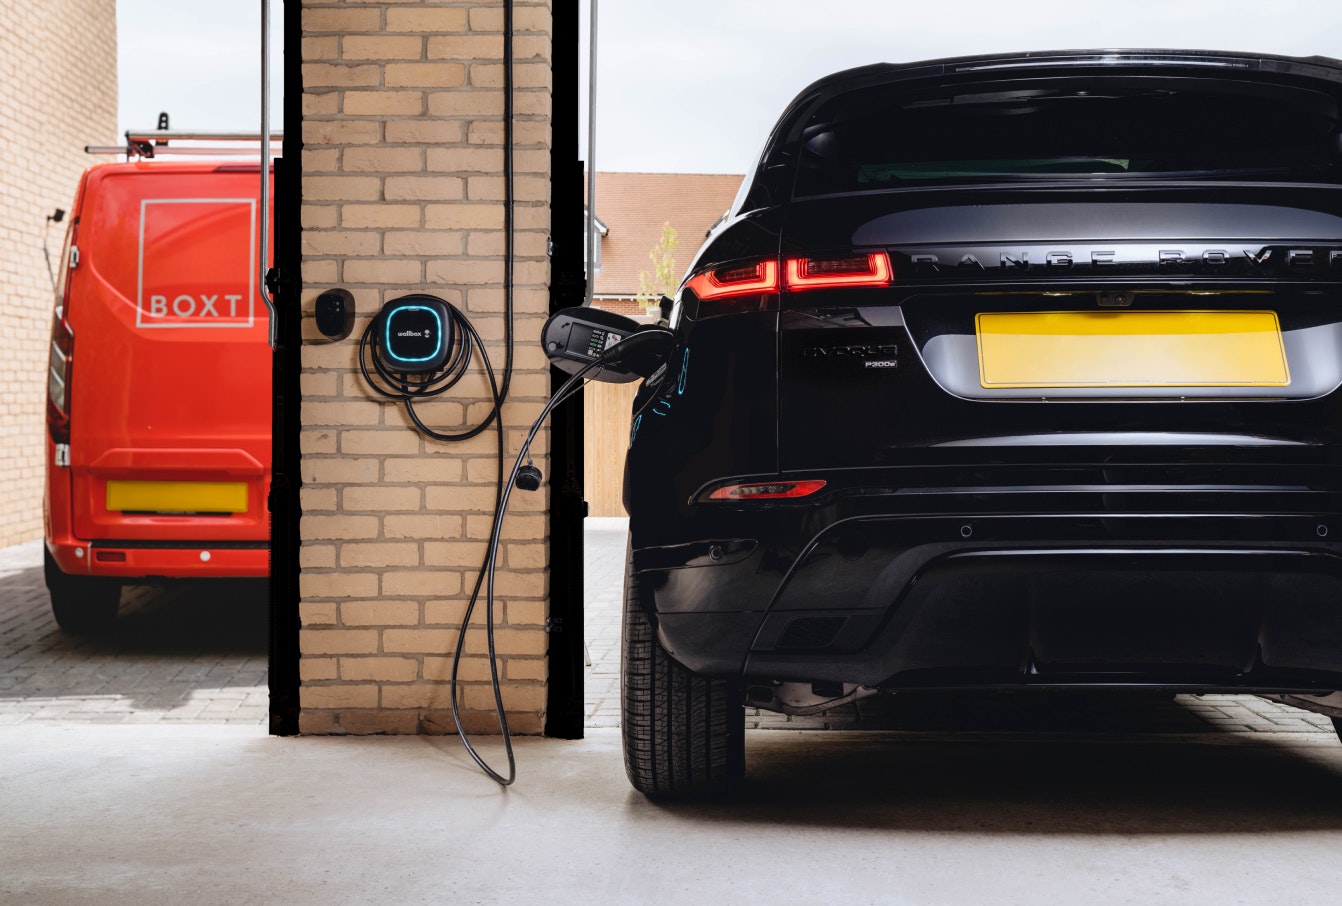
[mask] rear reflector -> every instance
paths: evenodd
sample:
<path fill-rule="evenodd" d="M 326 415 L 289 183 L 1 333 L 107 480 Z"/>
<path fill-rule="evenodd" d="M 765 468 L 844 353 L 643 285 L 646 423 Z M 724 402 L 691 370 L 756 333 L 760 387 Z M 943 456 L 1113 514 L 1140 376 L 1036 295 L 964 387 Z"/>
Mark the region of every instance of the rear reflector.
<path fill-rule="evenodd" d="M 801 481 L 788 481 L 730 485 L 719 488 L 710 493 L 705 499 L 723 501 L 749 501 L 779 499 L 793 499 L 807 496 L 816 492 L 823 488 L 827 482 L 820 480 L 803 480 Z"/>
<path fill-rule="evenodd" d="M 839 287 L 888 286 L 892 281 L 892 269 L 888 255 L 882 251 L 868 254 L 818 258 L 789 258 L 786 262 L 786 274 L 787 288 L 793 291 Z"/>
<path fill-rule="evenodd" d="M 703 272 L 692 277 L 686 284 L 702 301 L 745 295 L 776 292 L 779 288 L 777 262 L 773 260 L 764 260 L 754 263 L 725 267 Z"/>

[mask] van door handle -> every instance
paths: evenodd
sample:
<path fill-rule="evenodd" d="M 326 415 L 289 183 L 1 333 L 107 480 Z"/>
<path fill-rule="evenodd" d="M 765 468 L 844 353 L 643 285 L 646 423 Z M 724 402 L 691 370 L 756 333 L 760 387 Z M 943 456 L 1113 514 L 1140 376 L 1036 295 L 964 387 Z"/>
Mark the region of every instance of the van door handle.
<path fill-rule="evenodd" d="M 270 241 L 270 154 L 269 85 L 270 81 L 269 62 L 270 27 L 269 14 L 269 0 L 261 0 L 261 120 L 260 215 L 259 246 L 257 258 L 258 266 L 255 276 L 259 293 L 268 313 L 269 345 L 273 350 L 277 343 L 277 316 L 276 307 L 268 289 L 266 277 L 269 266 L 268 256 Z"/>

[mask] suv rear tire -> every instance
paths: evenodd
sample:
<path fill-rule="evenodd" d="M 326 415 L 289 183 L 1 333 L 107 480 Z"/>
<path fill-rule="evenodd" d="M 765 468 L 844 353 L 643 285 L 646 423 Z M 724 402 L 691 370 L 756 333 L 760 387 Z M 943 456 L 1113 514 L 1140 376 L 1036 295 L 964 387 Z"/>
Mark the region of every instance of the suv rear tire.
<path fill-rule="evenodd" d="M 659 643 L 642 602 L 639 582 L 632 565 L 632 557 L 627 555 L 624 606 L 622 674 L 622 731 L 626 773 L 634 788 L 652 798 L 690 798 L 722 794 L 738 788 L 744 775 L 744 710 L 742 685 L 737 681 L 695 675 L 670 657 Z"/>
<path fill-rule="evenodd" d="M 116 581 L 100 577 L 70 575 L 61 571 L 48 550 L 44 550 L 44 579 L 49 592 L 53 617 L 63 632 L 74 635 L 99 633 L 107 630 L 114 622 L 118 612 L 122 585 Z"/>

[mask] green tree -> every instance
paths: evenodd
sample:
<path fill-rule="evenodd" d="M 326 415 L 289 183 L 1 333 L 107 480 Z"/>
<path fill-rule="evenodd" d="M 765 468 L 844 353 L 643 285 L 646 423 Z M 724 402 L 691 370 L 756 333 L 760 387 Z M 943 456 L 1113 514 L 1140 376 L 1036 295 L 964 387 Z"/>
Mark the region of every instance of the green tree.
<path fill-rule="evenodd" d="M 642 271 L 639 276 L 640 288 L 636 298 L 637 302 L 652 314 L 658 308 L 661 296 L 673 294 L 678 285 L 679 277 L 674 258 L 677 239 L 677 231 L 668 222 L 663 225 L 660 239 L 649 253 L 649 257 L 653 265 L 653 271 Z"/>

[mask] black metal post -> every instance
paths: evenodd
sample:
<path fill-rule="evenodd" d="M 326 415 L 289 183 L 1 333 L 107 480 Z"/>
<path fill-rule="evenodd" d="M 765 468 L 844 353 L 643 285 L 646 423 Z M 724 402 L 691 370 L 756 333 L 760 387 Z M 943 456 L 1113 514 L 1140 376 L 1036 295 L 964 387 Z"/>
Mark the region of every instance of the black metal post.
<path fill-rule="evenodd" d="M 300 463 L 299 459 L 301 342 L 301 114 L 301 0 L 284 0 L 283 86 L 284 98 L 282 156 L 274 161 L 274 269 L 268 282 L 275 304 L 277 321 L 272 362 L 272 474 L 270 498 L 271 529 L 269 690 L 270 694 L 270 732 L 274 735 L 293 735 L 299 733 L 299 517 Z"/>
<path fill-rule="evenodd" d="M 550 644 L 546 736 L 570 739 L 582 738 L 584 721 L 583 526 L 587 505 L 583 497 L 583 399 L 581 393 L 555 410 L 551 417 L 550 542 Z M 585 287 L 582 250 L 583 168 L 577 157 L 579 127 L 579 12 L 577 3 L 554 4 L 553 21 L 552 76 L 551 311 L 583 304 Z M 557 389 L 568 375 L 552 371 L 552 389 Z"/>

